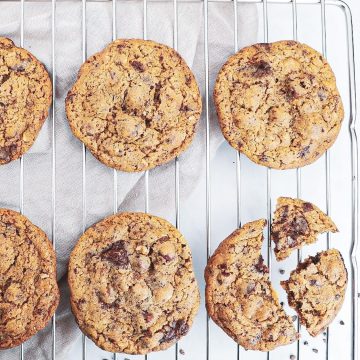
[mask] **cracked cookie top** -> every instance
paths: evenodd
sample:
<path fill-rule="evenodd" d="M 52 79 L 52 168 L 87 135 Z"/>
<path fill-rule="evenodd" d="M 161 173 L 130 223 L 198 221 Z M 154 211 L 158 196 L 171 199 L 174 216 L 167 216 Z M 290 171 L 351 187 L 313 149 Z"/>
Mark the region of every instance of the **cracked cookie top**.
<path fill-rule="evenodd" d="M 56 279 L 56 258 L 52 246 L 44 232 L 33 224 L 24 216 L 14 211 L 6 209 L 0 209 L 0 331 L 0 349 L 6 349 L 17 346 L 45 327 L 57 308 L 59 300 L 59 292 Z"/>
<path fill-rule="evenodd" d="M 301 324 L 306 327 L 311 336 L 316 336 L 325 330 L 335 317 L 341 308 L 344 300 L 347 284 L 347 271 L 342 257 L 339 251 L 335 249 L 332 249 L 318 253 L 315 257 L 309 257 L 303 262 L 298 264 L 297 269 L 291 272 L 289 280 L 281 282 L 282 287 L 287 291 L 289 305 L 298 313 Z"/>
<path fill-rule="evenodd" d="M 193 139 L 196 125 L 201 113 L 201 96 L 193 74 L 184 61 L 176 51 L 164 45 L 152 41 L 119 39 L 113 42 L 102 51 L 89 58 L 81 68 L 76 82 L 66 98 L 66 112 L 72 131 L 101 162 L 116 169 L 130 172 L 143 171 L 170 161 L 187 148 Z"/>
<path fill-rule="evenodd" d="M 161 218 L 141 213 L 121 213 L 105 219 L 89 228 L 80 239 L 70 257 L 69 270 L 69 282 L 71 293 L 71 306 L 80 328 L 86 334 L 101 348 L 108 351 L 132 354 L 144 354 L 154 351 L 167 349 L 188 332 L 199 307 L 199 291 L 193 271 L 191 252 L 184 237 L 169 223 Z"/>
<path fill-rule="evenodd" d="M 17 159 L 29 149 L 33 144 L 44 122 L 47 117 L 52 98 L 52 85 L 48 74 L 44 66 L 30 53 L 24 49 L 16 47 L 10 39 L 0 37 L 0 164 L 6 164 L 13 160 Z"/>
<path fill-rule="evenodd" d="M 289 344 L 297 340 L 298 336 L 291 319 L 287 316 L 279 302 L 278 297 L 270 282 L 267 265 L 266 267 L 261 256 L 261 249 L 263 241 L 263 229 L 266 224 L 266 220 L 259 220 L 244 225 L 241 229 L 235 231 L 221 243 L 209 260 L 205 271 L 206 289 L 206 306 L 211 319 L 240 345 L 249 350 L 269 351 L 281 345 Z"/>
<path fill-rule="evenodd" d="M 271 228 L 271 238 L 275 245 L 274 250 L 277 261 L 283 260 L 289 256 L 295 249 L 299 249 L 304 245 L 314 243 L 317 239 L 317 235 L 328 231 L 335 232 L 339 231 L 336 226 L 329 216 L 328 216 L 312 203 L 304 201 L 300 199 L 294 199 L 286 197 L 280 197 L 277 201 L 277 206 L 275 211 Z"/>
<path fill-rule="evenodd" d="M 219 72 L 214 89 L 214 97 L 221 129 L 229 144 L 243 153 L 256 163 L 276 169 L 286 169 L 300 167 L 314 162 L 332 145 L 339 133 L 344 114 L 342 102 L 336 86 L 336 80 L 330 66 L 320 53 L 306 45 L 293 41 L 280 41 L 274 43 L 253 45 L 245 48 L 229 58 Z"/>

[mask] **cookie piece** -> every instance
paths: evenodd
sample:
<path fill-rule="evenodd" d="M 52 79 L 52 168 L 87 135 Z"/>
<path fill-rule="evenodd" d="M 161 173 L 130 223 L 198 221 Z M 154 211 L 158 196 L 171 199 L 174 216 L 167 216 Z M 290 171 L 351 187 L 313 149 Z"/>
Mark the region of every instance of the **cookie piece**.
<path fill-rule="evenodd" d="M 56 279 L 56 256 L 49 240 L 44 232 L 19 213 L 8 209 L 0 209 L 0 339 L 0 349 L 8 349 L 19 345 L 45 327 L 55 312 L 59 302 L 59 292 Z"/>
<path fill-rule="evenodd" d="M 231 145 L 258 164 L 277 169 L 286 169 L 300 167 L 314 162 L 333 144 L 339 132 L 344 115 L 343 105 L 336 84 L 335 77 L 327 61 L 316 51 L 307 45 L 292 41 L 279 41 L 274 43 L 253 45 L 245 48 L 229 58 L 218 74 L 214 91 L 214 98 L 221 128 L 224 136 Z"/>
<path fill-rule="evenodd" d="M 332 249 L 318 253 L 315 257 L 309 257 L 303 262 L 298 264 L 297 269 L 291 272 L 289 280 L 280 282 L 287 293 L 289 305 L 298 313 L 301 324 L 306 327 L 311 336 L 316 336 L 324 331 L 333 320 L 341 308 L 344 300 L 347 284 L 347 271 L 342 257 L 339 251 L 335 249 Z"/>
<path fill-rule="evenodd" d="M 198 86 L 192 73 L 185 62 L 175 50 L 166 46 L 152 41 L 119 39 L 113 42 L 102 51 L 89 58 L 81 68 L 76 82 L 66 98 L 66 112 L 72 131 L 100 161 L 110 167 L 129 172 L 143 171 L 165 163 L 176 157 L 188 147 L 194 137 L 196 125 L 200 117 L 202 105 Z"/>
<path fill-rule="evenodd" d="M 167 221 L 151 215 L 140 213 L 121 213 L 109 217 L 90 227 L 82 236 L 71 254 L 69 266 L 69 282 L 71 293 L 71 307 L 81 330 L 93 340 L 98 346 L 107 351 L 131 354 L 146 354 L 150 352 L 167 349 L 188 332 L 199 307 L 199 291 L 193 271 L 191 251 L 184 237 Z"/>
<path fill-rule="evenodd" d="M 52 99 L 52 85 L 48 74 L 44 66 L 33 55 L 23 48 L 16 47 L 10 39 L 0 37 L 0 146 L 0 164 L 5 164 L 22 156 L 33 144 L 47 116 Z"/>
<path fill-rule="evenodd" d="M 289 344 L 298 339 L 298 335 L 290 318 L 284 311 L 279 302 L 278 297 L 270 282 L 267 266 L 263 262 L 261 251 L 263 240 L 263 229 L 266 224 L 266 220 L 258 220 L 245 225 L 240 229 L 236 230 L 222 242 L 209 260 L 205 270 L 206 290 L 206 305 L 208 313 L 215 323 L 219 326 L 232 338 L 247 350 L 254 350 L 269 351 L 281 345 Z"/>
<path fill-rule="evenodd" d="M 330 231 L 334 233 L 338 231 L 337 227 L 331 219 L 317 207 L 310 202 L 306 202 L 300 199 L 294 199 L 286 197 L 280 197 L 277 201 L 277 206 L 274 215 L 271 230 L 271 238 L 275 245 L 274 250 L 277 261 L 285 260 L 295 249 L 299 249 L 304 245 L 316 242 L 318 234 Z"/>

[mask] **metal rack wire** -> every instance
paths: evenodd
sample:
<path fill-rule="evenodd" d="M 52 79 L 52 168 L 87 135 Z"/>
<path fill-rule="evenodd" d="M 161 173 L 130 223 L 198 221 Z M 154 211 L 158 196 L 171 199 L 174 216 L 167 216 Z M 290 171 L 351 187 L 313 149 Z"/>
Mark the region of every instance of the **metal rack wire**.
<path fill-rule="evenodd" d="M 352 360 L 358 359 L 358 308 L 357 304 L 358 290 L 358 272 L 356 255 L 358 243 L 358 149 L 356 135 L 356 96 L 352 15 L 349 7 L 342 0 L 238 0 L 233 2 L 234 22 L 234 52 L 238 52 L 238 3 L 262 4 L 263 32 L 264 43 L 269 41 L 269 26 L 268 3 L 285 4 L 292 4 L 293 39 L 298 40 L 298 23 L 297 4 L 321 4 L 322 53 L 326 58 L 327 52 L 326 11 L 327 6 L 336 6 L 342 8 L 346 18 L 349 79 L 350 108 L 349 125 L 352 152 L 352 228 L 351 271 L 353 280 L 351 285 L 352 299 Z M 210 131 L 209 46 L 209 3 L 217 0 L 203 0 L 204 42 L 205 93 L 204 114 L 206 128 L 205 137 L 206 156 L 205 160 L 206 174 L 206 257 L 211 255 L 211 202 L 210 159 Z M 51 0 L 51 26 L 52 54 L 51 58 L 53 91 L 53 103 L 50 114 L 52 127 L 51 132 L 52 152 L 51 150 L 52 167 L 51 172 L 52 210 L 51 239 L 56 250 L 56 118 L 55 105 L 56 79 L 55 58 L 56 44 L 55 40 L 56 28 L 56 0 Z M 266 173 L 267 185 L 267 209 L 268 223 L 267 246 L 267 259 L 270 275 L 271 273 L 271 251 L 270 230 L 272 206 L 271 181 L 272 171 L 268 168 Z M 86 168 L 87 154 L 84 144 L 82 150 L 82 230 L 85 231 L 87 224 Z M 237 227 L 241 226 L 241 153 L 236 152 L 236 194 Z M 177 157 L 174 162 L 175 175 L 175 226 L 180 229 L 180 163 Z M 326 177 L 326 214 L 331 215 L 331 155 L 329 150 L 325 155 Z M 82 61 L 87 59 L 87 20 L 86 16 L 87 2 L 92 0 L 82 0 Z M 24 213 L 24 156 L 19 161 L 20 186 L 19 191 L 19 212 Z M 178 0 L 171 0 L 173 5 L 173 46 L 176 51 L 178 47 Z M 118 209 L 118 175 L 115 169 L 113 175 L 113 210 L 115 214 Z M 145 171 L 144 176 L 144 189 L 145 197 L 144 208 L 145 212 L 149 212 L 149 181 L 150 171 Z M 24 0 L 20 0 L 20 46 L 24 46 Z M 116 18 L 116 8 L 117 0 L 112 0 L 112 40 L 117 39 Z M 54 316 L 52 320 L 52 359 L 56 360 L 56 321 Z M 147 40 L 147 0 L 143 0 L 143 38 Z M 209 317 L 207 317 L 206 326 L 206 359 L 210 358 L 210 335 Z M 301 169 L 296 170 L 296 195 L 301 198 Z M 82 359 L 87 360 L 87 341 L 84 335 L 82 341 Z M 327 330 L 326 343 L 326 359 L 329 359 L 329 330 Z M 20 345 L 19 350 L 19 359 L 24 360 L 24 345 Z M 327 248 L 331 247 L 331 235 L 327 234 Z M 297 348 L 297 360 L 302 357 L 298 341 Z M 178 359 L 179 348 L 176 344 L 174 358 Z M 302 260 L 301 251 L 298 251 L 298 261 Z M 240 359 L 239 347 L 237 347 L 237 359 Z M 113 359 L 117 360 L 117 354 L 113 354 Z M 271 359 L 271 354 L 267 353 L 267 358 Z M 300 322 L 296 323 L 300 331 Z"/>

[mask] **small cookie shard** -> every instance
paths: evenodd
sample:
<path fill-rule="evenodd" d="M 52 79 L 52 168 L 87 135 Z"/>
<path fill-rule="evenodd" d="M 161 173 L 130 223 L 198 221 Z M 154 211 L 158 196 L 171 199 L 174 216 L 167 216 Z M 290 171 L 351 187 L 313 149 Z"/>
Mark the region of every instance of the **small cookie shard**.
<path fill-rule="evenodd" d="M 48 115 L 49 108 L 52 100 L 52 86 L 49 75 L 46 70 L 43 64 L 29 52 L 22 48 L 16 47 L 10 39 L 0 37 L 0 150 L 0 165 L 5 164 L 22 156 L 33 144 L 42 126 Z"/>
<path fill-rule="evenodd" d="M 59 300 L 59 292 L 56 277 L 56 257 L 52 246 L 45 233 L 20 213 L 7 209 L 0 209 L 0 341 L 0 349 L 8 349 L 20 345 L 46 326 L 57 308 Z"/>
<path fill-rule="evenodd" d="M 165 45 L 148 40 L 130 39 L 118 39 L 110 44 L 102 51 L 90 57 L 82 66 L 79 72 L 77 81 L 69 92 L 66 99 L 66 113 L 73 134 L 82 141 L 95 157 L 106 165 L 119 170 L 131 172 L 143 171 L 168 162 L 187 149 L 195 135 L 196 125 L 200 117 L 202 106 L 200 92 L 194 76 L 185 62 L 175 50 Z"/>
<path fill-rule="evenodd" d="M 245 349 L 267 351 L 271 350 L 281 345 L 289 344 L 297 340 L 298 335 L 290 318 L 284 311 L 279 303 L 277 294 L 272 287 L 269 279 L 268 270 L 260 254 L 263 241 L 263 229 L 266 224 L 266 220 L 259 220 L 247 224 L 235 231 L 222 242 L 209 260 L 205 270 L 206 290 L 206 306 L 209 314 L 216 324 Z"/>
<path fill-rule="evenodd" d="M 331 249 L 319 253 L 313 257 L 309 257 L 303 262 L 298 265 L 296 269 L 292 271 L 289 280 L 280 282 L 282 286 L 288 294 L 288 301 L 290 306 L 298 313 L 301 324 L 306 327 L 311 336 L 316 336 L 325 330 L 337 315 L 343 303 L 347 285 L 347 271 L 345 267 L 343 259 L 339 251 L 335 249 Z"/>
<path fill-rule="evenodd" d="M 335 141 L 339 133 L 344 114 L 341 98 L 337 88 L 334 74 L 330 66 L 320 53 L 305 44 L 294 41 L 285 40 L 266 44 L 256 44 L 244 48 L 230 57 L 220 70 L 214 88 L 214 100 L 222 133 L 231 146 L 243 153 L 256 163 L 270 168 L 285 169 L 300 167 L 310 164 L 320 157 Z"/>
<path fill-rule="evenodd" d="M 69 266 L 69 283 L 71 294 L 71 307 L 80 329 L 100 347 L 107 351 L 131 354 L 146 354 L 152 351 L 165 350 L 187 334 L 198 311 L 200 296 L 193 270 L 191 252 L 186 240 L 171 224 L 161 218 L 141 213 L 121 213 L 105 219 L 89 228 L 82 236 L 71 254 Z"/>
<path fill-rule="evenodd" d="M 323 212 L 317 207 L 310 202 L 306 202 L 300 199 L 295 199 L 284 197 L 279 197 L 277 203 L 276 211 L 275 211 L 271 229 L 271 238 L 275 245 L 274 252 L 278 261 L 283 260 L 289 256 L 293 250 L 301 248 L 304 244 L 310 244 L 315 242 L 319 234 L 330 231 L 337 232 L 338 230 L 333 221 Z"/>

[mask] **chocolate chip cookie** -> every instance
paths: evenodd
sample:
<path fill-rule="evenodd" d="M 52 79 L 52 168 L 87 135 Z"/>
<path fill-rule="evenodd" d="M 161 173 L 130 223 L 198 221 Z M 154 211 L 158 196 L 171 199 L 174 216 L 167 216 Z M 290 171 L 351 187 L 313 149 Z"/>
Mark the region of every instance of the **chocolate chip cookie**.
<path fill-rule="evenodd" d="M 48 74 L 45 68 L 33 55 L 23 48 L 16 47 L 10 39 L 0 37 L 0 164 L 5 164 L 22 156 L 33 144 L 44 122 L 47 117 L 52 98 L 52 85 Z"/>
<path fill-rule="evenodd" d="M 289 344 L 297 340 L 298 336 L 291 319 L 286 314 L 279 303 L 277 294 L 271 285 L 267 268 L 260 254 L 263 241 L 263 229 L 266 224 L 266 220 L 259 220 L 247 224 L 235 231 L 221 243 L 209 260 L 205 271 L 206 289 L 206 305 L 208 313 L 215 323 L 219 326 L 240 345 L 249 350 L 269 351 L 281 345 Z"/>
<path fill-rule="evenodd" d="M 324 213 L 317 207 L 310 202 L 306 202 L 300 199 L 294 199 L 285 197 L 278 198 L 276 210 L 274 214 L 271 230 L 271 238 L 275 245 L 274 250 L 277 260 L 280 261 L 286 258 L 291 254 L 293 250 L 301 248 L 304 244 L 310 244 L 316 242 L 318 235 L 325 232 L 337 232 L 338 230 L 331 218 Z"/>
<path fill-rule="evenodd" d="M 71 293 L 71 303 L 72 309 L 81 330 L 93 340 L 98 346 L 107 351 L 131 354 L 144 354 L 154 351 L 167 349 L 188 332 L 199 307 L 199 291 L 193 271 L 191 252 L 184 237 L 167 221 L 151 215 L 140 213 L 122 213 L 106 218 L 88 229 L 80 239 L 70 257 L 69 270 L 69 282 Z"/>
<path fill-rule="evenodd" d="M 14 211 L 6 209 L 0 209 L 0 337 L 0 349 L 6 349 L 14 347 L 22 343 L 46 326 L 56 310 L 59 300 L 59 292 L 56 279 L 56 257 L 52 246 L 44 232 L 33 224 L 24 216 Z"/>
<path fill-rule="evenodd" d="M 168 162 L 186 149 L 193 139 L 202 108 L 200 92 L 192 72 L 177 52 L 169 47 L 152 41 L 138 40 L 125 40 L 121 39 L 113 42 L 102 51 L 89 58 L 81 68 L 76 82 L 66 98 L 66 112 L 72 131 L 101 162 L 116 169 L 130 172 L 143 171 Z"/>
<path fill-rule="evenodd" d="M 292 41 L 280 41 L 274 43 L 258 44 L 247 47 L 230 57 L 218 74 L 214 91 L 214 97 L 221 129 L 229 144 L 243 153 L 256 163 L 272 168 L 285 169 L 300 167 L 314 162 L 333 144 L 340 130 L 344 114 L 342 102 L 336 86 L 335 77 L 327 61 L 316 51 L 307 45 Z"/>
<path fill-rule="evenodd" d="M 318 253 L 315 257 L 309 257 L 303 262 L 298 265 L 296 270 L 292 271 L 288 281 L 282 281 L 281 284 L 287 293 L 289 305 L 298 313 L 301 324 L 306 327 L 311 336 L 316 336 L 324 331 L 333 320 L 341 308 L 344 300 L 347 284 L 347 271 L 342 257 L 339 251 L 335 249 L 332 249 Z"/>

